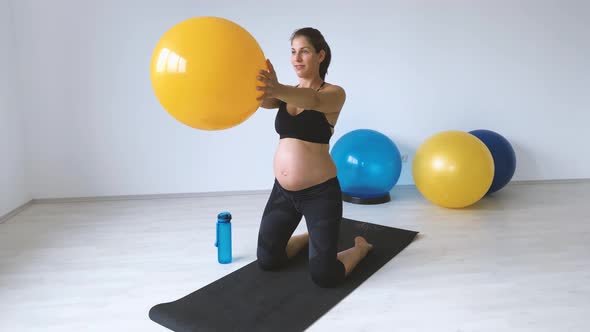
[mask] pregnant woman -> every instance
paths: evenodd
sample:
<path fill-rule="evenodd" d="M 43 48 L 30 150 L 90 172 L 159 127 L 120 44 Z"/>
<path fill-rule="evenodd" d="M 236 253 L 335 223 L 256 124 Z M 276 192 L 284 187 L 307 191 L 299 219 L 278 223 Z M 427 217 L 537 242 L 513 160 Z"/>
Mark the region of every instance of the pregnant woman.
<path fill-rule="evenodd" d="M 294 87 L 279 83 L 271 62 L 267 60 L 268 70 L 259 72 L 258 80 L 265 83 L 257 89 L 263 91 L 261 108 L 278 109 L 275 121 L 275 129 L 280 136 L 274 159 L 274 185 L 262 216 L 259 232 L 257 254 L 259 266 L 265 270 L 279 269 L 309 243 L 309 266 L 312 280 L 321 287 L 336 287 L 373 248 L 363 237 L 356 237 L 354 247 L 338 252 L 339 229 L 342 217 L 342 197 L 336 167 L 329 153 L 329 142 L 346 97 L 344 89 L 337 85 L 324 82 L 331 57 L 330 49 L 321 33 L 312 27 L 296 30 L 291 37 L 291 63 L 300 83 Z M 305 216 L 308 233 L 292 236 L 300 221 Z"/>

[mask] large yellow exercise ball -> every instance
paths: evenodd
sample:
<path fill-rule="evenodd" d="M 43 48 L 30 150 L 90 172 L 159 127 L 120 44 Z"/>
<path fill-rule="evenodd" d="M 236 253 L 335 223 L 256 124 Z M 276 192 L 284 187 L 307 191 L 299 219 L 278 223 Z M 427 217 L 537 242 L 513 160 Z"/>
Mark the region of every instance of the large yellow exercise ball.
<path fill-rule="evenodd" d="M 494 175 L 494 161 L 490 151 L 484 143 L 475 136 L 466 132 L 452 130 L 438 133 L 430 137 L 420 145 L 414 158 L 412 167 L 413 177 L 417 188 L 423 196 L 436 205 L 449 208 L 462 208 L 476 203 L 486 194 L 492 183 Z"/>
<path fill-rule="evenodd" d="M 265 56 L 258 43 L 248 31 L 232 21 L 217 17 L 196 17 L 180 22 L 164 33 L 153 51 L 150 66 L 150 77 L 155 94 L 164 109 L 177 120 L 193 128 L 207 130 L 219 130 L 233 127 L 245 121 L 259 108 L 261 103 L 257 99 L 263 92 L 255 90 L 257 85 L 264 85 L 256 79 L 260 69 L 267 69 Z"/>

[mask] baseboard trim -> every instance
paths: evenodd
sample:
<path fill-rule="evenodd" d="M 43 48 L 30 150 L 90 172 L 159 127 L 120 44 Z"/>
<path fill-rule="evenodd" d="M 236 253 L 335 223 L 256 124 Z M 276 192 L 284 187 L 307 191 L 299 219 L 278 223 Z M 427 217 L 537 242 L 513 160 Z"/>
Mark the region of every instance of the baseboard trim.
<path fill-rule="evenodd" d="M 590 178 L 573 178 L 571 179 L 559 179 L 537 180 L 515 180 L 506 185 L 506 187 L 510 186 L 527 185 L 550 184 L 567 184 L 586 183 L 590 182 Z M 404 184 L 402 185 L 396 185 L 396 189 L 416 189 L 415 184 Z"/>
<path fill-rule="evenodd" d="M 0 217 L 0 224 L 4 223 L 24 210 L 33 204 L 33 200 L 29 200 L 29 201 L 16 208 L 9 212 L 1 216 Z"/>
<path fill-rule="evenodd" d="M 270 193 L 270 189 L 268 190 L 256 190 L 234 191 L 205 192 L 185 193 L 153 194 L 127 195 L 99 196 L 77 197 L 49 198 L 37 199 L 33 199 L 33 204 L 47 204 L 64 203 L 87 202 L 113 201 L 134 200 L 149 200 L 172 199 L 195 198 L 213 197 L 236 196 L 266 194 Z"/>
<path fill-rule="evenodd" d="M 590 178 L 574 178 L 570 179 L 559 179 L 537 180 L 518 180 L 512 181 L 507 185 L 518 185 L 541 184 L 566 184 L 585 183 L 590 182 Z"/>
<path fill-rule="evenodd" d="M 17 209 L 20 212 L 29 205 L 34 204 L 54 204 L 65 203 L 88 202 L 114 201 L 133 200 L 150 200 L 171 199 L 194 198 L 214 197 L 233 196 L 251 195 L 270 194 L 270 189 L 266 190 L 253 190 L 231 191 L 207 192 L 183 193 L 155 194 L 125 195 L 103 196 L 73 197 L 34 199 L 21 208 Z M 519 180 L 511 181 L 507 186 L 518 185 L 551 184 L 581 183 L 590 182 L 590 178 L 580 178 L 578 179 L 565 179 L 543 180 Z M 396 185 L 396 189 L 416 189 L 414 184 Z M 10 215 L 15 215 L 11 213 Z"/>

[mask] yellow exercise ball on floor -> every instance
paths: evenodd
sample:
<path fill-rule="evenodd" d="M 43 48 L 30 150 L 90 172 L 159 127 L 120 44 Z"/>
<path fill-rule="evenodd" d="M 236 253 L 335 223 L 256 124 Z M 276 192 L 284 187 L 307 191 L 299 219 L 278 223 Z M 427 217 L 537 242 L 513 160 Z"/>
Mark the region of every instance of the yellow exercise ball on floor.
<path fill-rule="evenodd" d="M 237 125 L 248 119 L 260 106 L 261 102 L 256 99 L 263 93 L 256 90 L 256 86 L 263 84 L 256 79 L 260 69 L 267 69 L 265 56 L 259 45 L 250 33 L 237 24 L 227 19 L 215 17 L 195 17 L 176 24 L 161 37 L 153 52 L 150 67 L 150 77 L 155 94 L 165 110 L 177 120 L 193 128 L 208 130 L 226 129 Z"/>
<path fill-rule="evenodd" d="M 475 136 L 463 131 L 444 131 L 428 138 L 418 149 L 414 158 L 412 167 L 413 177 L 417 188 L 425 198 L 437 205 L 449 208 L 462 208 L 476 203 L 486 194 L 492 183 L 494 175 L 494 161 L 490 151 L 484 143 Z"/>

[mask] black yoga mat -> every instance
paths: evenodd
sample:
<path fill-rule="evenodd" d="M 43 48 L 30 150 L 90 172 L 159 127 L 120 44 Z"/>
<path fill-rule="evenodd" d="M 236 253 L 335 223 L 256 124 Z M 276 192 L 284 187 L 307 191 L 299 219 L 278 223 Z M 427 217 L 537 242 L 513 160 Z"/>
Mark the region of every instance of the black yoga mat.
<path fill-rule="evenodd" d="M 181 332 L 188 331 L 303 331 L 343 299 L 413 241 L 418 232 L 388 227 L 344 218 L 341 225 L 340 250 L 354 246 L 354 236 L 362 235 L 375 247 L 356 267 L 343 284 L 336 288 L 320 288 L 311 280 L 308 270 L 308 252 L 307 248 L 294 257 L 288 266 L 279 271 L 262 271 L 255 261 L 176 301 L 156 305 L 149 311 L 149 317 L 155 322 L 173 331 Z"/>

